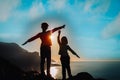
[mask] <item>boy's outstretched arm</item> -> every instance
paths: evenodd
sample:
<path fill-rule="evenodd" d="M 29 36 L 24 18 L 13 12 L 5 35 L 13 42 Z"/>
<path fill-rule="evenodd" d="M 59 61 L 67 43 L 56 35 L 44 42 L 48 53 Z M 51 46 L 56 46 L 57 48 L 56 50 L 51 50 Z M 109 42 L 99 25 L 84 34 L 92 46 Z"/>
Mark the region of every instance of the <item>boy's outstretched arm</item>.
<path fill-rule="evenodd" d="M 61 31 L 59 29 L 58 34 L 57 41 L 60 46 L 61 41 L 60 43 L 60 37 Z"/>
<path fill-rule="evenodd" d="M 39 32 L 38 34 L 32 37 L 22 44 L 23 45 L 27 44 L 27 43 L 32 41 L 38 38 L 39 38 L 40 34 Z"/>
<path fill-rule="evenodd" d="M 54 32 L 63 28 L 65 28 L 65 25 L 59 27 L 57 27 L 53 29 L 52 28 L 52 33 L 54 33 Z"/>
<path fill-rule="evenodd" d="M 71 49 L 68 45 L 68 49 L 75 55 L 79 58 L 81 58 Z"/>

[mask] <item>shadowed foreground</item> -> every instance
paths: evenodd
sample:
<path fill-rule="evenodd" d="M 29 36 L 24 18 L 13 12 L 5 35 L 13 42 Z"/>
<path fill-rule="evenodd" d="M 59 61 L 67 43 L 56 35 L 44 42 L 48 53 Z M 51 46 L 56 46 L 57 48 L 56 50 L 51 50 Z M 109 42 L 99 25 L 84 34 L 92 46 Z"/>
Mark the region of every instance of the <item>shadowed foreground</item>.
<path fill-rule="evenodd" d="M 56 79 L 45 76 L 44 77 L 36 71 L 28 71 L 26 72 L 22 70 L 13 64 L 1 57 L 0 58 L 0 65 L 1 63 L 0 70 L 0 80 L 62 80 L 60 79 Z M 68 80 L 106 80 L 101 78 L 97 79 L 93 79 L 95 78 L 90 74 L 86 72 L 82 72 L 80 73 L 79 73 L 71 78 L 65 79 Z"/>
<path fill-rule="evenodd" d="M 87 72 L 82 72 L 80 73 L 79 73 L 71 78 L 66 79 L 69 80 L 105 80 L 107 79 L 99 78 L 95 79 L 92 75 Z"/>
<path fill-rule="evenodd" d="M 18 45 L 14 43 L 4 43 L 0 42 L 0 80 L 62 80 L 60 79 L 56 79 L 45 76 L 44 77 L 38 72 L 36 71 L 40 71 L 36 68 L 39 68 L 39 58 L 38 53 L 34 52 L 35 53 L 31 53 L 25 50 Z M 94 77 L 90 74 L 86 72 L 81 72 L 83 73 L 79 73 L 71 78 L 72 79 L 66 79 L 69 80 L 105 80 L 103 79 L 94 79 Z M 53 65 L 52 63 L 52 66 L 56 66 L 58 65 Z M 32 70 L 30 69 L 31 67 L 32 69 Z"/>

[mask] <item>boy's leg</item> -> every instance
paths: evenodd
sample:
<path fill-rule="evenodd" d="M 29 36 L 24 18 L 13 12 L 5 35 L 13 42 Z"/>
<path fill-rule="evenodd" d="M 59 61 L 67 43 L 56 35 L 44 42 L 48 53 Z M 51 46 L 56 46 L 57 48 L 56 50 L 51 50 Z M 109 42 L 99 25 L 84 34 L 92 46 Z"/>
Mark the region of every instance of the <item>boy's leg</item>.
<path fill-rule="evenodd" d="M 41 74 L 45 75 L 44 69 L 45 59 L 45 48 L 42 46 L 41 45 L 40 52 L 40 66 Z"/>
<path fill-rule="evenodd" d="M 47 75 L 50 76 L 51 76 L 50 72 L 51 60 L 51 49 L 52 48 L 48 47 L 47 52 Z"/>
<path fill-rule="evenodd" d="M 41 63 L 40 61 L 40 66 L 41 74 L 45 75 L 44 69 L 45 57 L 42 57 L 41 55 L 40 59 Z"/>

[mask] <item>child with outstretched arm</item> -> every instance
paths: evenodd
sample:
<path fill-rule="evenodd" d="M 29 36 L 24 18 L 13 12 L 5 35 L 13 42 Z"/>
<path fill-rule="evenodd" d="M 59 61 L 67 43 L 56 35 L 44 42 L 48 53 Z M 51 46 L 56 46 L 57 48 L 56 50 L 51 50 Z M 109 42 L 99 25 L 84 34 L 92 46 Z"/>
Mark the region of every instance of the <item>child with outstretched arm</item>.
<path fill-rule="evenodd" d="M 47 61 L 47 75 L 48 77 L 52 77 L 50 73 L 51 59 L 51 50 L 52 42 L 50 36 L 55 32 L 61 29 L 65 28 L 65 25 L 58 27 L 55 28 L 51 30 L 47 30 L 49 26 L 48 23 L 44 22 L 41 24 L 41 26 L 42 32 L 40 32 L 34 36 L 32 37 L 22 44 L 23 45 L 24 45 L 30 42 L 35 40 L 36 39 L 40 38 L 41 39 L 40 54 L 40 71 L 43 78 L 44 78 L 45 74 L 44 69 L 45 71 L 44 66 L 46 59 Z"/>
<path fill-rule="evenodd" d="M 69 78 L 71 78 L 72 77 L 70 65 L 70 56 L 68 54 L 68 50 L 72 52 L 71 53 L 78 57 L 79 58 L 80 58 L 70 47 L 68 44 L 68 41 L 66 37 L 64 35 L 61 39 L 61 40 L 60 42 L 60 37 L 61 31 L 58 31 L 58 35 L 57 39 L 59 46 L 60 49 L 59 50 L 60 59 L 62 66 L 62 80 L 65 80 L 66 78 L 66 68 L 68 73 Z"/>

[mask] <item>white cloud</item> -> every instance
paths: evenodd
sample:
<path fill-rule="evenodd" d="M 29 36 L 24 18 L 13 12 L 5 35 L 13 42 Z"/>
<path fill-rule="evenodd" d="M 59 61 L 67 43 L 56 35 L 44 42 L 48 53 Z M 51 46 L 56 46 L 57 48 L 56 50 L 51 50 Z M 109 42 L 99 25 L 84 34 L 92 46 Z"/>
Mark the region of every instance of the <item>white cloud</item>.
<path fill-rule="evenodd" d="M 66 4 L 67 0 L 50 0 L 48 1 L 49 7 L 49 9 L 52 10 L 59 10 L 64 8 Z"/>
<path fill-rule="evenodd" d="M 39 2 L 34 2 L 31 8 L 30 9 L 30 17 L 32 18 L 36 18 L 41 16 L 45 13 L 45 9 L 42 3 L 42 2 L 37 3 Z"/>
<path fill-rule="evenodd" d="M 20 0 L 0 0 L 0 21 L 5 21 L 11 16 L 12 10 L 13 10 L 17 7 L 20 2 Z"/>
<path fill-rule="evenodd" d="M 89 0 L 88 0 L 85 5 L 84 10 L 87 12 L 91 11 L 91 6 L 92 6 L 94 2 Z"/>
<path fill-rule="evenodd" d="M 110 0 L 87 0 L 85 4 L 84 11 L 87 12 L 98 14 L 104 13 L 107 12 L 111 2 Z"/>
<path fill-rule="evenodd" d="M 105 27 L 102 33 L 103 38 L 109 38 L 116 35 L 120 34 L 120 12 L 119 15 L 114 19 L 116 20 L 114 20 L 110 23 L 106 26 L 108 27 Z"/>

